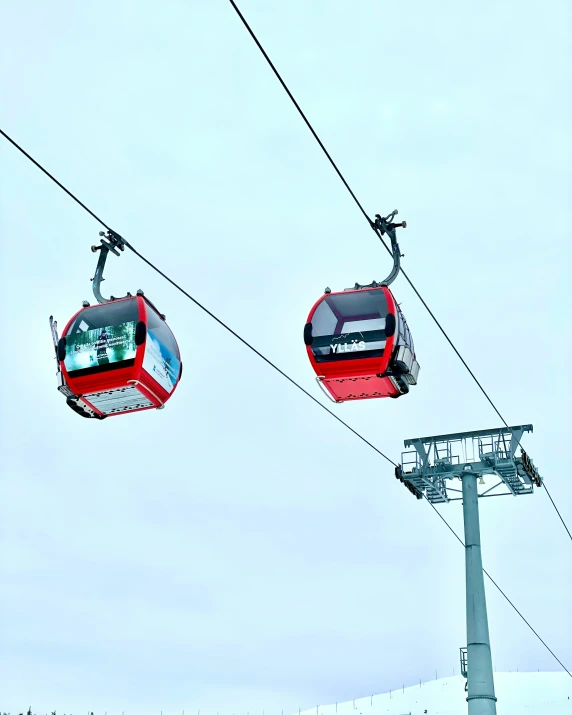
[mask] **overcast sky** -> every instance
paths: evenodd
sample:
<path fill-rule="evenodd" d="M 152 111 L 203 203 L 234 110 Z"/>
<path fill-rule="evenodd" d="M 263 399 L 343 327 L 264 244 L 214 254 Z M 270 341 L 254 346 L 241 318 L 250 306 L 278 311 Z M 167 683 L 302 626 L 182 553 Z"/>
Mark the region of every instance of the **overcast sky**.
<path fill-rule="evenodd" d="M 99 225 L 6 142 L 1 140 L 2 433 L 0 709 L 121 712 L 286 713 L 458 673 L 458 648 L 465 644 L 464 551 L 426 502 L 418 502 L 396 481 L 388 464 L 127 251 L 108 262 L 104 294 L 143 290 L 164 313 L 177 337 L 185 369 L 181 384 L 167 408 L 97 422 L 79 419 L 57 392 L 48 317 L 52 312 L 62 326 L 90 295 Z M 572 522 L 570 491 L 570 265 L 569 4 L 565 0 L 408 3 L 328 0 L 243 0 L 240 6 L 369 214 L 398 210 L 409 226 L 400 236 L 406 270 L 510 424 L 535 424 L 525 443 L 569 526 Z M 326 285 L 335 290 L 387 276 L 391 263 L 226 0 L 4 3 L 0 31 L 0 125 L 119 233 L 321 400 L 301 337 L 307 313 Z M 572 668 L 571 544 L 543 489 L 531 497 L 492 499 L 481 502 L 483 561 L 487 569 L 567 667 Z M 405 438 L 500 426 L 500 422 L 403 278 L 393 285 L 412 331 L 421 368 L 419 383 L 404 399 L 355 402 L 333 409 L 397 462 Z M 500 595 L 487 583 L 492 652 L 496 670 L 556 670 L 560 667 Z M 438 508 L 460 534 L 463 528 L 460 504 Z"/>

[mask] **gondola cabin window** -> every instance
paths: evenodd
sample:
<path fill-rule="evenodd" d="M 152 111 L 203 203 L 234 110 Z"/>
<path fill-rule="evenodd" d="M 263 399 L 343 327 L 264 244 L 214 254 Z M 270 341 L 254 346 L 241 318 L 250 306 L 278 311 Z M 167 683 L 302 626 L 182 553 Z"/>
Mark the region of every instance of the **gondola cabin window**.
<path fill-rule="evenodd" d="M 318 305 L 312 317 L 312 351 L 317 362 L 376 357 L 382 355 L 386 342 L 386 317 L 388 313 L 387 301 L 383 290 L 364 290 L 328 295 Z"/>
<path fill-rule="evenodd" d="M 173 334 L 165 322 L 148 303 L 146 307 L 147 317 L 147 337 L 143 362 L 143 368 L 167 393 L 171 393 L 180 377 L 181 365 L 179 349 Z"/>
<path fill-rule="evenodd" d="M 65 336 L 66 344 L 65 367 L 70 377 L 89 375 L 133 365 L 136 355 L 135 332 L 138 319 L 138 305 L 136 300 L 123 300 L 92 307 L 81 311 L 71 325 Z"/>

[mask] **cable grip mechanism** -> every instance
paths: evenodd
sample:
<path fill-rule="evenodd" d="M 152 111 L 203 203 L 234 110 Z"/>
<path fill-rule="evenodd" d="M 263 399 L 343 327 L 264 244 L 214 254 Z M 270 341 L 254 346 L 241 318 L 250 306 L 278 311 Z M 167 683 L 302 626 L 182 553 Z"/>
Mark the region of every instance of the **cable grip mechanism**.
<path fill-rule="evenodd" d="M 391 243 L 391 251 L 394 261 L 392 270 L 388 276 L 384 281 L 372 281 L 372 283 L 363 285 L 356 283 L 353 290 L 368 288 L 372 288 L 384 286 L 389 286 L 398 276 L 400 269 L 400 258 L 404 256 L 401 254 L 396 235 L 396 229 L 400 227 L 405 228 L 407 225 L 405 221 L 396 224 L 393 220 L 398 213 L 397 209 L 384 218 L 377 213 L 375 217 L 375 222 L 371 222 L 371 226 L 383 243 L 382 237 L 386 234 L 390 237 Z"/>

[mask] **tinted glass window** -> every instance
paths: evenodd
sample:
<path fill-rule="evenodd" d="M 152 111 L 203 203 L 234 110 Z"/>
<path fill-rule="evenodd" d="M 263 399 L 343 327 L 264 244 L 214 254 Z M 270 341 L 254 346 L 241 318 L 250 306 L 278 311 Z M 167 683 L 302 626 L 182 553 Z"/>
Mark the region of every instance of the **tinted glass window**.
<path fill-rule="evenodd" d="M 147 317 L 147 328 L 152 331 L 156 338 L 174 355 L 180 360 L 180 353 L 175 339 L 170 329 L 164 320 L 146 303 Z"/>
<path fill-rule="evenodd" d="M 382 289 L 376 289 L 330 295 L 324 298 L 317 308 L 312 319 L 312 349 L 314 355 L 318 361 L 382 356 L 385 345 L 385 319 L 388 313 L 386 297 Z"/>
<path fill-rule="evenodd" d="M 127 322 L 138 320 L 138 309 L 137 300 L 135 299 L 108 303 L 86 309 L 77 316 L 66 336 L 72 336 L 79 332 L 113 326 L 117 326 Z"/>
<path fill-rule="evenodd" d="M 414 353 L 414 347 L 413 343 L 412 336 L 407 323 L 403 314 L 398 307 L 399 320 L 400 328 L 399 327 L 400 338 L 400 342 L 406 344 Z"/>
<path fill-rule="evenodd" d="M 107 303 L 83 310 L 76 317 L 65 336 L 66 348 L 65 366 L 70 376 L 92 374 L 133 365 L 136 354 L 135 331 L 138 315 L 137 299 Z"/>
<path fill-rule="evenodd" d="M 338 319 L 326 299 L 319 304 L 314 313 L 312 320 L 312 333 L 314 337 L 325 335 L 334 335 L 338 321 Z"/>

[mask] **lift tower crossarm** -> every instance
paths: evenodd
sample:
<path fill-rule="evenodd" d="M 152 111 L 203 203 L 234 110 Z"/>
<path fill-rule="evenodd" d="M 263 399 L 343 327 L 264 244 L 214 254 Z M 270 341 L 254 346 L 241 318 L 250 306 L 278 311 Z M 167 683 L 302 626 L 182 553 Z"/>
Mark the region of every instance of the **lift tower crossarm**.
<path fill-rule="evenodd" d="M 533 487 L 542 485 L 542 480 L 528 455 L 521 449 L 521 456 L 515 456 L 524 432 L 532 432 L 533 426 L 529 424 L 409 439 L 404 441 L 405 447 L 413 447 L 414 451 L 402 453 L 402 465 L 396 472 L 397 478 L 408 484 L 411 491 L 416 490 L 433 504 L 460 500 L 459 491 L 451 486 L 450 479 L 461 479 L 465 471 L 471 471 L 482 479 L 486 475 L 495 475 L 500 479 L 495 486 L 480 492 L 479 496 L 523 495 L 532 493 Z M 498 487 L 505 487 L 505 492 L 495 491 Z"/>
<path fill-rule="evenodd" d="M 455 441 L 470 438 L 487 436 L 494 434 L 506 432 L 510 432 L 514 435 L 520 432 L 517 445 L 524 432 L 533 432 L 533 424 L 525 425 L 479 430 L 468 432 L 463 432 L 437 436 L 414 438 L 404 440 L 404 446 L 409 447 L 414 445 L 414 443 L 426 443 L 436 441 Z"/>

